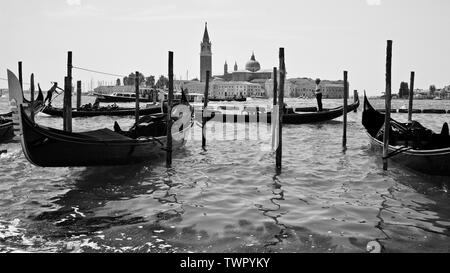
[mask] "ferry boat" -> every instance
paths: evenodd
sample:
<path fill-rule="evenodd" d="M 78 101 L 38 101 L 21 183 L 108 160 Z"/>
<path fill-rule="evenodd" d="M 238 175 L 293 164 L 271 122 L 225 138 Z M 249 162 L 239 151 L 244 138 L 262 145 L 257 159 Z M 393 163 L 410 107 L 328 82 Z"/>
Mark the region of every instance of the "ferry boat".
<path fill-rule="evenodd" d="M 134 102 L 136 98 L 136 94 L 135 93 L 127 92 L 115 92 L 110 95 L 94 93 L 94 94 L 100 102 L 112 103 L 117 102 Z M 142 94 L 139 99 L 140 102 L 149 102 L 153 101 L 151 96 L 147 94 Z"/>

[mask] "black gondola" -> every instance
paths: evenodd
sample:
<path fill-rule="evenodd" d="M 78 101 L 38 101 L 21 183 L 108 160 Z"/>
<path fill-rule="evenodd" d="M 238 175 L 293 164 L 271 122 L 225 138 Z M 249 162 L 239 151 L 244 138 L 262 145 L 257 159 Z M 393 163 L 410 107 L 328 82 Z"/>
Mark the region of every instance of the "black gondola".
<path fill-rule="evenodd" d="M 0 114 L 0 142 L 6 141 L 11 139 L 14 137 L 13 124 L 11 119 L 12 113 L 7 113 L 5 114 Z"/>
<path fill-rule="evenodd" d="M 324 110 L 318 112 L 315 107 L 295 108 L 286 108 L 283 117 L 283 124 L 303 124 L 323 122 L 337 118 L 343 115 L 343 106 Z M 213 110 L 209 110 L 205 115 L 208 119 L 206 120 L 224 122 L 264 122 L 271 123 L 271 112 L 257 111 L 251 111 L 248 106 L 246 110 L 239 114 L 226 113 L 226 111 Z M 347 106 L 347 112 L 351 112 L 359 107 L 359 100 L 358 100 L 352 104 Z M 196 111 L 196 118 L 201 120 L 201 110 Z"/>
<path fill-rule="evenodd" d="M 400 123 L 391 118 L 391 123 L 389 147 L 389 158 L 413 170 L 427 174 L 433 175 L 450 176 L 450 138 L 447 124 L 445 123 L 440 135 L 424 127 L 419 123 L 415 121 L 408 123 Z M 370 139 L 371 147 L 377 152 L 382 153 L 383 149 L 383 135 L 385 115 L 372 108 L 365 94 L 364 99 L 364 107 L 362 123 L 365 128 Z"/>
<path fill-rule="evenodd" d="M 12 72 L 8 70 L 8 78 L 10 97 L 12 101 L 13 115 L 19 118 L 18 128 L 21 141 L 22 149 L 28 161 L 38 166 L 49 167 L 92 166 L 120 165 L 137 163 L 151 160 L 159 155 L 166 153 L 166 119 L 163 113 L 152 116 L 146 116 L 142 118 L 149 124 L 141 127 L 135 125 L 134 128 L 142 129 L 122 133 L 117 127 L 114 131 L 106 128 L 98 130 L 79 133 L 73 133 L 51 128 L 44 127 L 33 122 L 24 111 L 24 105 L 23 96 L 18 79 Z M 185 135 L 193 124 L 191 115 L 180 111 L 181 107 L 174 109 L 180 118 L 175 122 L 172 129 L 173 133 L 172 147 L 174 151 L 185 144 Z"/>
<path fill-rule="evenodd" d="M 72 117 L 84 117 L 105 116 L 130 116 L 135 115 L 135 108 L 125 108 L 119 107 L 115 108 L 107 107 L 101 107 L 97 109 L 76 109 L 76 108 L 72 110 Z M 139 108 L 139 116 L 161 113 L 161 109 L 160 105 L 152 105 L 145 108 Z M 42 111 L 44 113 L 48 115 L 54 116 L 63 117 L 63 109 L 50 106 L 45 106 Z"/>

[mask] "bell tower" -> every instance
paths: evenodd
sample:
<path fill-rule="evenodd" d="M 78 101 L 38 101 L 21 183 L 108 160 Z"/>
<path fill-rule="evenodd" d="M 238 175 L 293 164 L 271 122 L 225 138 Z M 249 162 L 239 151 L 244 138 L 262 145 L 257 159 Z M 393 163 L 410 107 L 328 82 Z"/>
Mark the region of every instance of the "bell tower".
<path fill-rule="evenodd" d="M 210 74 L 212 77 L 212 57 L 211 44 L 208 33 L 207 27 L 207 23 L 205 23 L 205 27 L 204 32 L 203 39 L 201 43 L 200 62 L 200 82 L 204 82 L 206 78 L 206 71 L 210 70 Z"/>

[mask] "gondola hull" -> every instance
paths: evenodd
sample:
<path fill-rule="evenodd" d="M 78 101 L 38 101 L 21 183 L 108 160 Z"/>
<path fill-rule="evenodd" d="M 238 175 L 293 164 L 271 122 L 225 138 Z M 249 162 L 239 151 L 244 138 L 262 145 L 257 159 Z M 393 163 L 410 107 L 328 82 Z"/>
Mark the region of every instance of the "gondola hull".
<path fill-rule="evenodd" d="M 229 98 L 225 99 L 213 98 L 208 98 L 208 101 L 231 101 L 242 102 L 247 100 L 247 98 Z"/>
<path fill-rule="evenodd" d="M 0 114 L 0 142 L 6 141 L 12 139 L 14 136 L 13 124 L 11 119 L 12 115 L 11 111 L 10 113 Z"/>
<path fill-rule="evenodd" d="M 391 158 L 391 160 L 408 168 L 412 170 L 431 175 L 450 176 L 450 149 L 442 149 L 438 150 L 428 150 L 416 151 L 412 150 L 403 152 Z M 371 149 L 378 154 L 382 156 L 383 150 L 383 143 L 368 134 L 370 139 Z M 389 153 L 393 153 L 401 147 L 397 147 L 389 145 Z"/>
<path fill-rule="evenodd" d="M 106 116 L 131 116 L 135 115 L 135 108 L 118 108 L 120 109 L 106 110 L 82 110 L 72 109 L 72 117 L 83 117 Z M 139 116 L 146 115 L 155 114 L 161 112 L 161 108 L 159 105 L 151 106 L 150 107 L 144 108 L 139 109 Z M 52 116 L 63 117 L 63 109 L 59 108 L 51 107 L 46 106 L 42 111 L 44 113 Z"/>
<path fill-rule="evenodd" d="M 299 113 L 293 112 L 283 114 L 283 124 L 304 124 L 324 122 L 337 118 L 343 115 L 343 106 L 319 112 L 316 111 L 312 112 L 307 112 L 308 110 L 312 110 L 316 108 L 298 108 L 303 110 Z M 235 123 L 240 122 L 250 123 L 254 122 L 271 123 L 271 112 L 264 113 L 260 112 L 249 114 L 248 111 L 242 114 L 228 114 L 225 112 L 211 110 L 205 115 L 208 120 L 226 123 L 233 122 Z M 347 112 L 351 112 L 359 107 L 359 101 L 347 106 Z M 195 112 L 197 121 L 202 119 L 202 110 L 198 110 Z"/>
<path fill-rule="evenodd" d="M 430 175 L 450 176 L 450 143 L 444 145 L 434 149 L 414 149 L 408 146 L 399 146 L 390 142 L 391 145 L 388 145 L 389 155 L 389 159 L 405 167 L 415 171 Z M 381 156 L 383 155 L 383 145 L 382 141 L 376 138 L 377 133 L 384 127 L 384 115 L 382 114 L 371 106 L 366 96 L 364 98 L 364 108 L 362 121 L 370 140 L 371 149 Z M 397 121 L 391 119 L 393 123 Z"/>
<path fill-rule="evenodd" d="M 12 121 L 7 122 L 2 124 L 0 124 L 0 142 L 3 142 L 12 139 L 14 136 L 13 124 Z"/>
<path fill-rule="evenodd" d="M 160 137 L 141 140 L 132 139 L 106 129 L 98 130 L 95 134 L 75 133 L 70 133 L 55 129 L 40 126 L 32 122 L 22 109 L 21 114 L 21 141 L 23 150 L 28 160 L 35 165 L 43 167 L 61 167 L 94 166 L 125 165 L 143 162 L 156 158 L 165 154 L 166 141 L 166 137 Z M 174 150 L 179 148 L 185 144 L 185 135 L 189 127 L 173 136 L 172 146 Z"/>

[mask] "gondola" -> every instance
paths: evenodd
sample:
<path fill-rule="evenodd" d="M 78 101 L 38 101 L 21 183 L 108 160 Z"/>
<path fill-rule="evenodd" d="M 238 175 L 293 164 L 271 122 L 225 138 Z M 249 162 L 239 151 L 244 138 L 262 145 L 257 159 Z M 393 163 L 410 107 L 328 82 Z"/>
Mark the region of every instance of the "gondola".
<path fill-rule="evenodd" d="M 105 116 L 130 116 L 135 115 L 135 108 L 125 108 L 117 107 L 113 108 L 109 107 L 102 107 L 95 109 L 76 109 L 76 108 L 72 110 L 72 117 L 84 117 Z M 161 107 L 158 105 L 152 105 L 145 108 L 139 108 L 139 116 L 146 115 L 155 114 L 161 112 Z M 63 117 L 63 109 L 50 106 L 45 106 L 42 111 L 44 113 L 52 116 Z"/>
<path fill-rule="evenodd" d="M 329 121 L 339 117 L 343 115 L 343 106 L 330 109 L 323 109 L 323 111 L 317 111 L 316 107 L 294 108 L 286 108 L 283 115 L 283 124 L 305 124 Z M 207 120 L 223 122 L 264 122 L 271 123 L 271 112 L 257 111 L 252 111 L 248 109 L 239 114 L 227 113 L 226 111 L 210 110 L 206 113 Z M 352 104 L 347 106 L 347 112 L 353 111 L 359 107 L 359 100 L 358 100 Z M 201 110 L 196 112 L 196 119 L 201 119 Z"/>
<path fill-rule="evenodd" d="M 24 104 L 23 97 L 18 79 L 12 72 L 8 70 L 8 81 L 13 115 L 18 117 L 18 129 L 21 141 L 22 149 L 28 161 L 35 165 L 43 167 L 101 166 L 133 164 L 148 161 L 166 152 L 166 114 L 163 113 L 144 117 L 146 124 L 140 122 L 134 125 L 130 131 L 122 132 L 115 123 L 114 131 L 106 128 L 98 130 L 76 133 L 68 132 L 39 125 L 33 122 L 24 111 Z M 189 113 L 183 112 L 183 107 L 175 107 L 174 111 L 178 111 L 178 117 L 172 128 L 172 149 L 175 151 L 185 144 L 185 136 L 193 123 L 189 106 Z"/>
<path fill-rule="evenodd" d="M 6 141 L 11 139 L 14 137 L 13 124 L 11 118 L 11 113 L 6 113 L 8 114 L 0 114 L 0 142 Z"/>
<path fill-rule="evenodd" d="M 448 125 L 445 123 L 441 132 L 438 134 L 424 127 L 419 123 L 415 121 L 408 123 L 401 123 L 391 118 L 389 149 L 389 153 L 388 158 L 403 165 L 412 170 L 431 175 L 450 176 L 450 138 L 448 130 Z M 370 139 L 372 149 L 381 154 L 383 150 L 383 133 L 385 116 L 371 106 L 366 96 L 364 96 L 364 107 L 362 123 L 365 128 Z"/>

